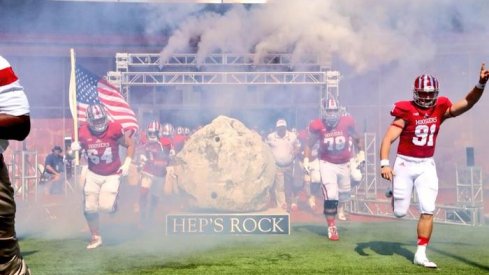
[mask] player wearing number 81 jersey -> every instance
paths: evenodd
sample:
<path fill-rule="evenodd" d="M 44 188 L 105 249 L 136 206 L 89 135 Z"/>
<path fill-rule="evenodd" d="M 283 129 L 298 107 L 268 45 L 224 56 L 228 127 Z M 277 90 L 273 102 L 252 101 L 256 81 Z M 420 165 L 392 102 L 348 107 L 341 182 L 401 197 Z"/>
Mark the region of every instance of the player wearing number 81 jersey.
<path fill-rule="evenodd" d="M 88 123 L 81 126 L 79 130 L 79 143 L 72 143 L 72 150 L 83 150 L 88 160 L 88 170 L 83 188 L 84 196 L 84 214 L 91 233 L 91 239 L 86 249 L 92 249 L 102 245 L 102 239 L 99 230 L 99 211 L 112 213 L 116 211 L 116 203 L 120 182 L 120 177 L 127 175 L 132 158 L 134 154 L 135 148 L 134 142 L 129 132 L 124 132 L 120 123 L 109 121 L 103 105 L 95 104 L 87 107 L 87 119 Z M 127 154 L 123 163 L 119 154 L 119 146 L 127 147 Z"/>

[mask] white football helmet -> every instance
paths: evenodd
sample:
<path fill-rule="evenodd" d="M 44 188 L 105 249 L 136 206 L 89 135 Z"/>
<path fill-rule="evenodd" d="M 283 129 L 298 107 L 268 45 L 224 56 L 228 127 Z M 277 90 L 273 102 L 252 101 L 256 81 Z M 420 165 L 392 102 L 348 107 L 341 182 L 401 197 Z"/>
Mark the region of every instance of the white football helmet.
<path fill-rule="evenodd" d="M 107 127 L 108 127 L 109 121 L 107 114 L 103 105 L 99 104 L 92 104 L 94 105 L 89 105 L 87 109 L 87 119 L 89 127 L 90 130 L 96 134 L 100 134 L 106 131 Z"/>
<path fill-rule="evenodd" d="M 428 108 L 434 106 L 436 102 L 439 90 L 438 80 L 434 77 L 428 74 L 424 74 L 417 77 L 414 82 L 413 95 L 414 103 L 419 106 L 423 108 Z"/>
<path fill-rule="evenodd" d="M 336 126 L 338 122 L 340 117 L 340 113 L 338 101 L 331 96 L 330 97 L 322 99 L 321 104 L 321 108 L 322 118 L 325 123 L 327 127 L 332 128 Z"/>

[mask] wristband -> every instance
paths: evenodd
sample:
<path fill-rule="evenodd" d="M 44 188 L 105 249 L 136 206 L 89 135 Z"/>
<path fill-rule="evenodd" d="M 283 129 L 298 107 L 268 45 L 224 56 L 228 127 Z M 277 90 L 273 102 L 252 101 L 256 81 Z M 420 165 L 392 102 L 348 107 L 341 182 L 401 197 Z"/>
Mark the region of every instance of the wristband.
<path fill-rule="evenodd" d="M 386 166 L 390 166 L 389 160 L 387 159 L 382 159 L 380 162 L 380 166 L 382 167 Z"/>
<path fill-rule="evenodd" d="M 484 90 L 486 83 L 483 84 L 479 82 L 474 86 L 477 88 L 481 90 Z"/>

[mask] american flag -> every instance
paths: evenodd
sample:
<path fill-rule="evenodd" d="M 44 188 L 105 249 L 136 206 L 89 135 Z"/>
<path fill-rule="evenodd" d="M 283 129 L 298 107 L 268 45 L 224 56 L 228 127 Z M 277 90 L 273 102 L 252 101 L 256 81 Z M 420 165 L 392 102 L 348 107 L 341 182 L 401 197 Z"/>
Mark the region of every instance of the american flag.
<path fill-rule="evenodd" d="M 119 122 L 125 131 L 129 130 L 135 132 L 138 130 L 138 123 L 134 113 L 128 104 L 117 89 L 104 79 L 99 77 L 80 66 L 76 66 L 75 74 L 76 80 L 76 87 L 77 117 L 80 122 L 86 122 L 87 118 L 86 111 L 87 107 L 92 104 L 100 104 L 104 105 L 110 120 Z"/>

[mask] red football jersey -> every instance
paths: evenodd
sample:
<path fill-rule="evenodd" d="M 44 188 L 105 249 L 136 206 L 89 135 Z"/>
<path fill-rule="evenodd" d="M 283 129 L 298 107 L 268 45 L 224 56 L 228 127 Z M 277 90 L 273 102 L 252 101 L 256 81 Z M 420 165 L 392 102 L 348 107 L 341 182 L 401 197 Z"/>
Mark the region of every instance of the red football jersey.
<path fill-rule="evenodd" d="M 173 149 L 173 141 L 171 137 L 165 136 L 161 136 L 159 140 L 164 149 L 169 151 L 169 150 Z"/>
<path fill-rule="evenodd" d="M 89 129 L 88 124 L 82 125 L 79 130 L 79 140 L 81 148 L 85 150 L 88 158 L 88 166 L 90 171 L 100 175 L 112 175 L 117 173 L 121 165 L 121 162 L 119 154 L 119 146 L 118 142 L 119 138 L 123 137 L 123 133 L 122 126 L 116 122 L 109 122 L 107 129 L 104 133 L 98 136 L 94 135 Z"/>
<path fill-rule="evenodd" d="M 309 127 L 309 131 L 312 135 L 316 135 L 319 140 L 319 155 L 320 159 L 331 163 L 340 164 L 348 162 L 352 158 L 353 138 L 355 123 L 353 117 L 349 115 L 340 116 L 340 117 L 336 127 L 332 129 L 328 129 L 323 122 L 322 119 L 316 119 L 310 122 Z"/>
<path fill-rule="evenodd" d="M 155 176 L 162 177 L 166 176 L 166 167 L 168 166 L 170 159 L 167 150 L 166 152 L 160 142 L 156 141 L 157 142 L 148 141 L 144 146 L 144 153 L 147 159 L 147 160 L 143 168 L 143 171 Z"/>
<path fill-rule="evenodd" d="M 443 117 L 447 110 L 452 106 L 452 102 L 447 97 L 438 97 L 436 104 L 432 107 L 426 109 L 418 107 L 413 101 L 400 101 L 395 103 L 391 113 L 391 115 L 397 118 L 402 118 L 405 122 L 405 126 L 401 134 L 397 152 L 402 155 L 420 158 L 432 157 L 434 155 L 436 140 L 440 126 L 443 121 Z"/>

